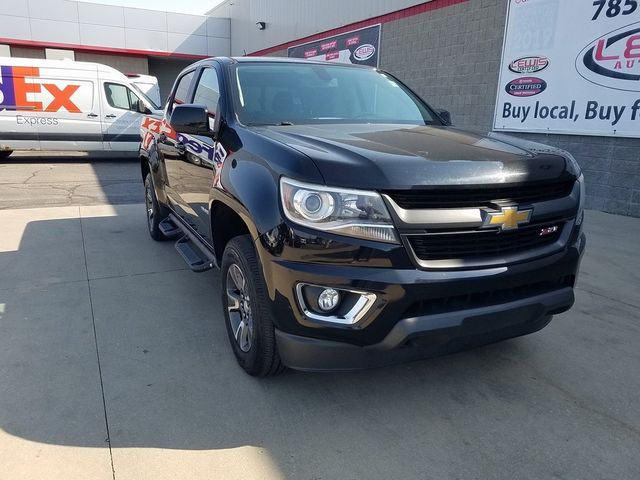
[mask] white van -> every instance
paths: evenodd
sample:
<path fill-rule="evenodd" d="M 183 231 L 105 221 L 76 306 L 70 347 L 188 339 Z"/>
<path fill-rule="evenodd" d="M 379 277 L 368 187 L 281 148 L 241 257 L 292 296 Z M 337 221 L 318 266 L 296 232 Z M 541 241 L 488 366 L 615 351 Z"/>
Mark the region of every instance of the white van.
<path fill-rule="evenodd" d="M 157 105 L 162 105 L 162 102 L 157 77 L 143 74 L 136 74 L 126 73 L 127 78 L 150 99 Z"/>
<path fill-rule="evenodd" d="M 138 151 L 141 117 L 149 113 L 159 113 L 160 107 L 123 74 L 105 65 L 64 60 L 44 60 L 0 57 L 0 159 L 8 157 L 12 151 L 20 150 L 41 151 Z"/>

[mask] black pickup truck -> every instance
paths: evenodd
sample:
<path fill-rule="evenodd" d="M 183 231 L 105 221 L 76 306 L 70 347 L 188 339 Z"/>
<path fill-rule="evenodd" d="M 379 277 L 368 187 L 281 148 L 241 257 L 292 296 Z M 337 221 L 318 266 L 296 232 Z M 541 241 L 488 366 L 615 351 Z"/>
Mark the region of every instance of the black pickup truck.
<path fill-rule="evenodd" d="M 574 304 L 573 290 L 586 241 L 582 232 L 584 181 L 575 159 L 567 152 L 505 136 L 484 136 L 452 127 L 447 111 L 436 111 L 390 73 L 358 66 L 269 58 L 211 58 L 191 65 L 178 76 L 162 119 L 150 115 L 143 120 L 140 156 L 149 230 L 153 240 L 177 239 L 176 248 L 194 272 L 220 267 L 222 308 L 231 344 L 240 365 L 251 375 L 264 376 L 280 372 L 285 366 L 303 370 L 359 369 L 438 355 L 538 331 Z"/>

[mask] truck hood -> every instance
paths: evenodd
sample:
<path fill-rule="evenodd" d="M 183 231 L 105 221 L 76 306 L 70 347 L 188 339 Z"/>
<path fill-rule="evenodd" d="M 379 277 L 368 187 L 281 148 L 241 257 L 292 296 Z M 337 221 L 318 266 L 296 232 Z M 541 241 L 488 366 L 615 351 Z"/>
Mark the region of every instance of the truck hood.
<path fill-rule="evenodd" d="M 285 144 L 308 156 L 314 161 L 328 185 L 373 189 L 401 189 L 424 186 L 503 184 L 536 182 L 573 176 L 561 151 L 550 147 L 505 136 L 486 136 L 450 127 L 377 124 L 325 124 L 321 125 L 279 126 L 255 127 L 254 132 Z"/>

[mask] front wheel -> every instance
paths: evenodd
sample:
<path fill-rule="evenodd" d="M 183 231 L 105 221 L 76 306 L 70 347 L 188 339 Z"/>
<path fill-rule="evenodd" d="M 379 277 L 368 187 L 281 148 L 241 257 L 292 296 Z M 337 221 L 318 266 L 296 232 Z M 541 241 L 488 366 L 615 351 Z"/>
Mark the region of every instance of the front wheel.
<path fill-rule="evenodd" d="M 230 342 L 238 363 L 249 375 L 263 377 L 277 374 L 284 370 L 278 353 L 271 313 L 267 306 L 269 301 L 266 288 L 255 249 L 249 235 L 242 235 L 232 239 L 225 248 L 222 261 L 222 302 L 227 330 Z"/>
<path fill-rule="evenodd" d="M 147 219 L 147 224 L 149 233 L 152 238 L 157 241 L 161 241 L 167 239 L 159 227 L 160 222 L 166 217 L 166 211 L 159 203 L 157 199 L 151 173 L 147 173 L 144 184 L 145 186 L 145 203 Z"/>
<path fill-rule="evenodd" d="M 14 151 L 8 150 L 4 150 L 0 151 L 0 160 L 3 160 L 8 158 L 13 152 Z"/>

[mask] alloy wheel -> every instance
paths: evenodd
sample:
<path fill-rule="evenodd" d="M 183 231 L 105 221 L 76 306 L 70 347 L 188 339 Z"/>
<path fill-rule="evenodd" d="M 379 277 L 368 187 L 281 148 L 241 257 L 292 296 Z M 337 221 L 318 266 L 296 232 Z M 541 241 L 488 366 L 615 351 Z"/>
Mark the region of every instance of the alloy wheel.
<path fill-rule="evenodd" d="M 241 269 L 236 263 L 232 263 L 228 269 L 226 279 L 227 305 L 229 320 L 234 337 L 240 349 L 246 353 L 251 349 L 254 331 L 254 325 L 250 297 L 248 293 L 246 278 Z"/>
<path fill-rule="evenodd" d="M 153 232 L 153 224 L 155 215 L 153 199 L 153 194 L 151 188 L 150 182 L 146 185 L 145 192 L 145 204 L 146 208 L 148 225 L 149 231 Z"/>

